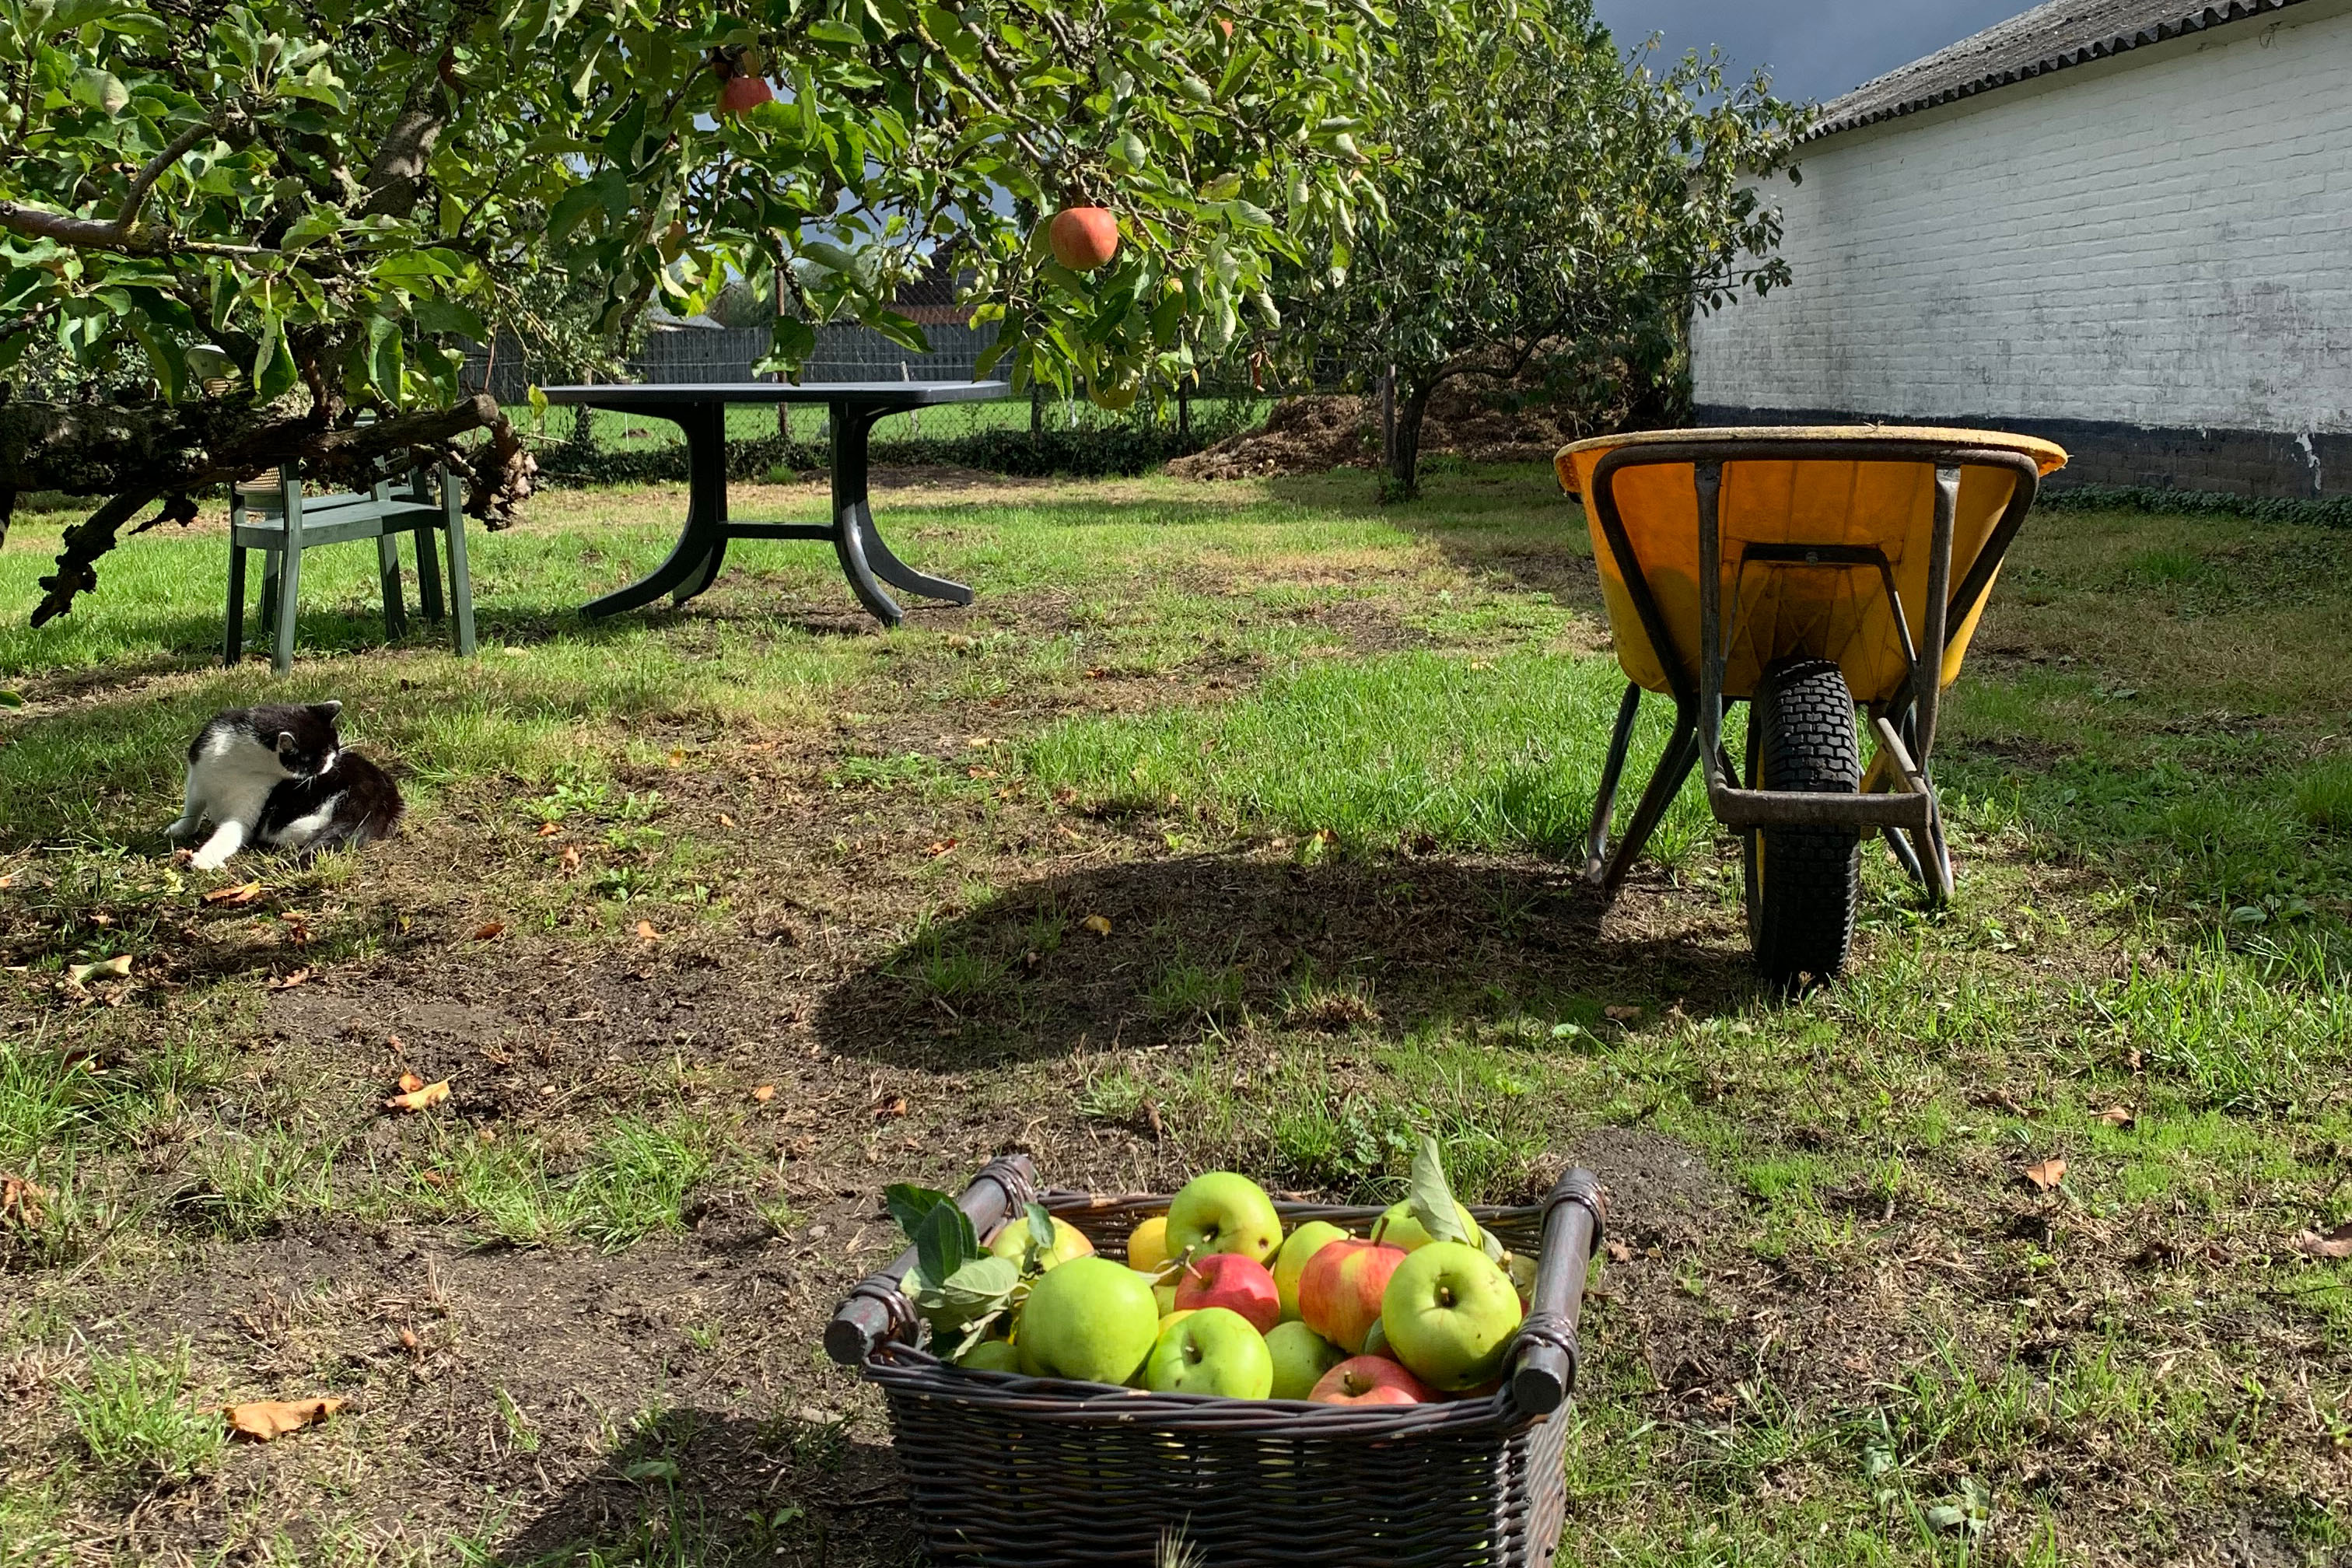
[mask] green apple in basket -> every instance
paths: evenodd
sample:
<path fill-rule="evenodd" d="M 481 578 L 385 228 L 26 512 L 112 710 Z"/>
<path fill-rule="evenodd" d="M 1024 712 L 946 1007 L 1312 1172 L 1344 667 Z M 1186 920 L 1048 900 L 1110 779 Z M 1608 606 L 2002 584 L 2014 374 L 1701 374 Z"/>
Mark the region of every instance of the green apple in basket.
<path fill-rule="evenodd" d="M 1088 1256 L 1061 1265 L 1033 1281 L 1018 1314 L 1016 1342 L 1022 1371 L 1029 1374 L 1109 1384 L 1125 1384 L 1144 1363 L 1160 1336 L 1160 1316 L 1148 1277 L 1110 1259 Z"/>
<path fill-rule="evenodd" d="M 1230 1308 L 1211 1307 L 1186 1311 L 1161 1331 L 1145 1364 L 1145 1386 L 1154 1393 L 1183 1393 L 1255 1400 L 1268 1397 L 1276 1373 L 1267 1342 L 1250 1321 Z"/>
<path fill-rule="evenodd" d="M 1302 1321 L 1294 1321 L 1281 1323 L 1265 1336 L 1272 1364 L 1273 1375 L 1269 1398 L 1307 1400 L 1324 1375 L 1346 1358 L 1346 1353 L 1318 1334 Z"/>
<path fill-rule="evenodd" d="M 1092 1241 L 1068 1222 L 1047 1215 L 1042 1205 L 1032 1204 L 1024 1214 L 1010 1218 L 986 1246 L 990 1255 L 1013 1259 L 1024 1274 L 1045 1271 L 1074 1258 L 1094 1255 Z"/>
<path fill-rule="evenodd" d="M 1413 1218 L 1433 1239 L 1410 1252 L 1390 1276 L 1383 1289 L 1380 1323 L 1388 1352 L 1425 1382 L 1443 1392 L 1461 1392 L 1494 1378 L 1524 1315 L 1518 1291 L 1500 1261 L 1501 1245 L 1469 1224 L 1447 1183 L 1435 1141 L 1425 1139 L 1413 1165 L 1408 1203 Z"/>
<path fill-rule="evenodd" d="M 1211 1172 L 1196 1177 L 1179 1191 L 1171 1203 L 1166 1231 L 1169 1257 L 1186 1260 L 1209 1255 L 1236 1253 L 1264 1264 L 1275 1256 L 1284 1238 L 1280 1219 L 1270 1197 L 1256 1183 L 1232 1172 Z"/>

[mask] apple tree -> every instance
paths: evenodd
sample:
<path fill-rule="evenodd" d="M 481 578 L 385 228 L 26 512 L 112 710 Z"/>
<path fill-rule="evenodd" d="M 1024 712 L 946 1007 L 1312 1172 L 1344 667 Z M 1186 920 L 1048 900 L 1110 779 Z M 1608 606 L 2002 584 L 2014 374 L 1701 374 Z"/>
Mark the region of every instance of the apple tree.
<path fill-rule="evenodd" d="M 733 281 L 789 300 L 776 325 L 776 367 L 790 372 L 814 342 L 808 323 L 845 313 L 919 345 L 919 329 L 888 309 L 896 286 L 945 247 L 979 279 L 971 302 L 1003 322 L 995 369 L 1121 403 L 1230 341 L 1280 266 L 1303 265 L 1363 195 L 1366 159 L 1354 143 L 1387 20 L 1368 0 L 0 0 L 0 531 L 23 491 L 102 498 L 68 536 L 35 622 L 66 611 L 124 531 L 193 516 L 201 489 L 290 460 L 333 477 L 396 453 L 463 465 L 472 513 L 497 526 L 529 492 L 532 466 L 516 427 L 489 398 L 460 384 L 461 346 L 524 319 L 534 298 L 592 296 L 601 327 L 616 331 L 654 300 L 690 311 Z M 1043 220 L 1081 202 L 1112 208 L 1125 241 L 1111 264 L 1082 277 L 1051 260 Z"/>
<path fill-rule="evenodd" d="M 1778 215 L 1755 195 L 1756 177 L 1789 164 L 1805 112 L 1771 98 L 1762 79 L 1727 83 L 1718 60 L 1691 57 L 1659 75 L 1641 52 L 1624 58 L 1585 0 L 1495 0 L 1471 9 L 1448 0 L 1402 0 L 1395 48 L 1381 56 L 1374 132 L 1393 150 L 1364 220 L 1339 248 L 1339 267 L 1295 276 L 1288 292 L 1304 318 L 1293 342 L 1354 364 L 1393 364 L 1398 381 L 1395 430 L 1384 489 L 1398 496 L 1416 493 L 1422 423 L 1432 395 L 1451 377 L 1476 371 L 1513 379 L 1531 366 L 1575 374 L 1578 364 L 1539 365 L 1592 341 L 1677 342 L 1689 309 L 1714 309 L 1785 280 Z"/>

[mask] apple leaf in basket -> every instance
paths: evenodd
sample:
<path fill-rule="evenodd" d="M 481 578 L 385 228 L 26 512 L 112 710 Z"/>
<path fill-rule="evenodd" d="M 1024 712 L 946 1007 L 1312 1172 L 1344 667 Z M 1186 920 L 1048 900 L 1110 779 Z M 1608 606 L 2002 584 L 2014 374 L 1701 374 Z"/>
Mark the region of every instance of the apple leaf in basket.
<path fill-rule="evenodd" d="M 963 1266 L 982 1255 L 971 1219 L 955 1203 L 950 1202 L 934 1205 L 924 1218 L 914 1237 L 919 1263 L 927 1280 L 946 1282 Z"/>
<path fill-rule="evenodd" d="M 1409 1183 L 1409 1205 L 1412 1215 L 1433 1239 L 1465 1243 L 1469 1236 L 1461 1224 L 1458 1207 L 1444 1172 L 1439 1145 L 1434 1138 L 1424 1135 L 1412 1164 Z"/>
<path fill-rule="evenodd" d="M 1052 1217 L 1042 1204 L 1033 1202 L 1026 1206 L 1025 1219 L 1028 1229 L 1028 1237 L 1024 1261 L 1025 1266 L 1034 1267 L 1037 1258 L 1050 1256 L 1055 1244 L 1055 1233 Z"/>
<path fill-rule="evenodd" d="M 886 1191 L 886 1205 L 891 1216 L 910 1241 L 915 1237 L 926 1217 L 940 1204 L 952 1204 L 952 1198 L 946 1193 L 912 1184 L 892 1184 Z"/>

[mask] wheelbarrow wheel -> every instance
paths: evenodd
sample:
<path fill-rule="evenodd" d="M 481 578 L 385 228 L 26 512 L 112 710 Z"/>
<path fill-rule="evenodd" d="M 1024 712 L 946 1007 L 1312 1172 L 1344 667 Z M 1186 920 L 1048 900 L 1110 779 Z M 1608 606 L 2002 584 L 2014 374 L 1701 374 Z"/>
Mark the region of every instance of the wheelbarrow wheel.
<path fill-rule="evenodd" d="M 1822 826 L 1777 826 L 1752 830 L 1746 835 L 1746 905 L 1750 939 L 1759 966 L 1769 979 L 1793 985 L 1807 974 L 1822 981 L 1841 973 L 1849 954 L 1859 900 L 1861 835 L 1856 829 Z M 1750 788 L 1815 793 L 1855 793 L 1861 784 L 1862 765 L 1853 700 L 1837 664 L 1823 659 L 1789 661 L 1766 674 L 1749 707 L 1748 764 Z"/>

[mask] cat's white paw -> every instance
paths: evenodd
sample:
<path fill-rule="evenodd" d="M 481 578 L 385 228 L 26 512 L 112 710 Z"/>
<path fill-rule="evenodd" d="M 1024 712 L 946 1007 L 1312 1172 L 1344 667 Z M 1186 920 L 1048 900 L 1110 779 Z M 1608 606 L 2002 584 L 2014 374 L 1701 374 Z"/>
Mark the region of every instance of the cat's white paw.
<path fill-rule="evenodd" d="M 193 856 L 190 863 L 194 868 L 204 870 L 218 869 L 225 865 L 233 851 L 216 848 L 208 846 Z"/>

